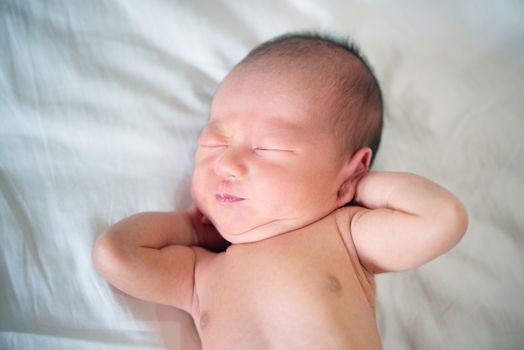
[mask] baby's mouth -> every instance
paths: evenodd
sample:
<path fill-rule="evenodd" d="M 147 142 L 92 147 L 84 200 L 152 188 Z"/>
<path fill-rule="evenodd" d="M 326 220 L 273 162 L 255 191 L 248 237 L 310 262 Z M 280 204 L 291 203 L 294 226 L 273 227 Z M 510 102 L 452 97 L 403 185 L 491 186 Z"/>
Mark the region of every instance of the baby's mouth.
<path fill-rule="evenodd" d="M 239 202 L 244 200 L 244 198 L 239 197 L 229 194 L 224 193 L 220 193 L 215 195 L 216 200 L 220 203 L 234 203 Z"/>

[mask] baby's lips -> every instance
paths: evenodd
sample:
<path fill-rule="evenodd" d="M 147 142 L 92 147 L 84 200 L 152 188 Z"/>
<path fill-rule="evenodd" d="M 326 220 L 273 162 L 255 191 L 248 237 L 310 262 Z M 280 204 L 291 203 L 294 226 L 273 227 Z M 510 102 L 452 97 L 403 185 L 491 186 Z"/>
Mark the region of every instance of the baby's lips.
<path fill-rule="evenodd" d="M 238 197 L 234 195 L 223 193 L 219 193 L 221 194 L 216 194 L 215 197 L 219 202 L 226 203 L 231 203 L 238 202 L 244 200 L 244 198 Z"/>

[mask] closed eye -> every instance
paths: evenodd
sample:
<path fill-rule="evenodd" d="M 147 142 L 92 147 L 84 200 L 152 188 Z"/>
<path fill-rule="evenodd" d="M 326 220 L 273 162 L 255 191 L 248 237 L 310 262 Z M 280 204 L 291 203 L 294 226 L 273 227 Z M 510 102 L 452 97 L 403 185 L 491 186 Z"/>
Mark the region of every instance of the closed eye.
<path fill-rule="evenodd" d="M 221 147 L 227 147 L 227 145 L 223 144 L 199 144 L 200 147 L 212 148 Z"/>
<path fill-rule="evenodd" d="M 205 149 L 210 151 L 213 150 L 221 150 L 226 148 L 229 146 L 226 144 L 199 144 L 199 148 L 201 149 Z"/>
<path fill-rule="evenodd" d="M 258 147 L 260 148 L 254 148 L 255 152 L 283 152 L 292 153 L 295 151 L 286 149 L 270 148 L 262 148 Z"/>

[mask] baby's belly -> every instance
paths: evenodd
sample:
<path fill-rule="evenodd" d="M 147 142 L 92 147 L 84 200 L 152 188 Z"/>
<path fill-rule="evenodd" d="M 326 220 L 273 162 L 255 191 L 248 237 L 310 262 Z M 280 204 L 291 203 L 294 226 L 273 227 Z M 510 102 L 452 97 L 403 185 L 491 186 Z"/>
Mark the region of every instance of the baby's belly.
<path fill-rule="evenodd" d="M 257 246 L 235 247 L 218 258 L 213 269 L 207 272 L 205 281 L 200 283 L 198 292 L 200 311 L 195 320 L 204 349 L 365 349 L 381 348 L 376 327 L 374 313 L 357 279 L 351 272 L 351 264 L 347 258 L 345 249 L 330 249 L 330 255 L 301 251 L 300 247 L 294 246 L 292 250 L 280 249 L 290 242 L 285 241 L 274 247 L 261 245 Z"/>

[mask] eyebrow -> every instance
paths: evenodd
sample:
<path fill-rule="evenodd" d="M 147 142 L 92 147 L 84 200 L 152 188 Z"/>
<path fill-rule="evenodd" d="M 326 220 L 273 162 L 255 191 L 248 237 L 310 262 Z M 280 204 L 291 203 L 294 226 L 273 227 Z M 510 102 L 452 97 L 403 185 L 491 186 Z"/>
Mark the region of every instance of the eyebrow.
<path fill-rule="evenodd" d="M 268 123 L 272 126 L 276 126 L 277 128 L 286 129 L 300 130 L 304 127 L 294 122 L 284 120 L 281 118 L 275 117 L 271 117 L 269 118 L 268 119 Z"/>
<path fill-rule="evenodd" d="M 220 131 L 221 129 L 221 123 L 217 121 L 208 121 L 204 126 L 203 130 L 204 129 L 209 129 L 216 130 Z"/>
<path fill-rule="evenodd" d="M 300 130 L 304 128 L 300 125 L 290 121 L 283 120 L 277 117 L 268 117 L 265 122 L 270 128 L 284 129 L 293 130 Z M 223 123 L 216 121 L 211 121 L 203 128 L 212 130 L 223 131 L 223 126 L 222 128 Z"/>

